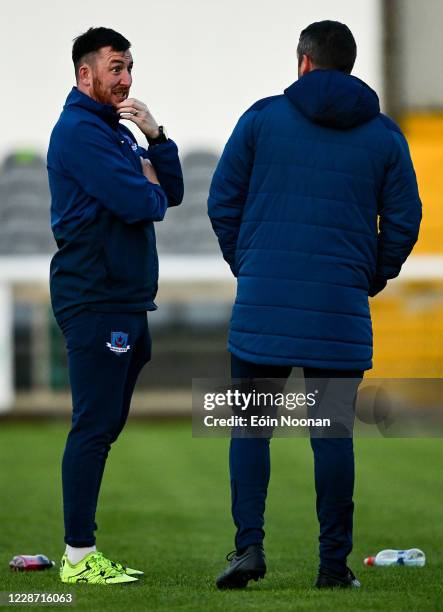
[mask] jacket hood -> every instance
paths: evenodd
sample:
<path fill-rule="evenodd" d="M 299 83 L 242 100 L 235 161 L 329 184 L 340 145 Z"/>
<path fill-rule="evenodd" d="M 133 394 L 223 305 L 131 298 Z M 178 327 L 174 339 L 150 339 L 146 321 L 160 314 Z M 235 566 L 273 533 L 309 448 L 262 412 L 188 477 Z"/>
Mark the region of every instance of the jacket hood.
<path fill-rule="evenodd" d="M 284 93 L 294 106 L 310 120 L 324 126 L 339 129 L 349 129 L 368 121 L 378 115 L 380 111 L 378 95 L 372 89 L 361 80 L 354 76 L 335 70 L 314 70 L 302 77 L 287 88 Z"/>
<path fill-rule="evenodd" d="M 121 118 L 112 105 L 106 104 L 101 104 L 85 94 L 79 91 L 77 87 L 74 86 L 68 96 L 65 103 L 64 108 L 80 107 L 90 111 L 98 116 L 111 126 L 112 128 L 116 129 Z"/>

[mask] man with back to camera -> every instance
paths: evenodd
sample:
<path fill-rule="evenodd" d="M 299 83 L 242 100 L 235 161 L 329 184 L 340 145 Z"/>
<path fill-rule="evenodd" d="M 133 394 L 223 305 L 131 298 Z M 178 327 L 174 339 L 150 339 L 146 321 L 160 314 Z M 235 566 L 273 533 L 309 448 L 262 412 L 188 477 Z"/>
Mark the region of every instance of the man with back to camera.
<path fill-rule="evenodd" d="M 51 222 L 58 249 L 51 262 L 50 285 L 53 311 L 66 340 L 73 405 L 72 427 L 68 436 L 62 464 L 63 493 L 66 549 L 60 568 L 61 581 L 71 583 L 116 584 L 134 582 L 143 573 L 107 559 L 95 546 L 95 512 L 105 464 L 111 444 L 116 440 L 126 421 L 135 384 L 140 370 L 150 360 L 151 344 L 146 312 L 157 309 L 154 300 L 157 291 L 158 265 L 153 222 L 163 220 L 167 208 L 182 203 L 183 181 L 177 147 L 157 124 L 144 102 L 128 97 L 132 81 L 133 61 L 128 40 L 112 29 L 100 27 L 91 29 L 75 39 L 72 52 L 77 84 L 69 94 L 61 115 L 52 132 L 48 153 L 48 172 L 52 199 Z M 140 147 L 129 129 L 119 123 L 121 118 L 134 122 L 148 140 L 148 149 Z"/>
<path fill-rule="evenodd" d="M 226 261 L 237 279 L 237 295 L 231 319 L 228 348 L 231 353 L 231 374 L 233 379 L 287 379 L 293 366 L 303 367 L 307 390 L 311 379 L 345 378 L 351 381 L 352 396 L 342 405 L 353 420 L 353 403 L 364 372 L 372 367 L 372 332 L 368 299 L 384 289 L 388 280 L 396 277 L 417 239 L 422 214 L 415 175 L 406 140 L 395 123 L 380 112 L 377 94 L 360 80 L 350 74 L 356 58 L 356 43 L 348 26 L 334 21 L 315 22 L 302 31 L 297 50 L 299 79 L 281 94 L 258 101 L 242 115 L 227 143 L 212 180 L 208 204 L 209 215 Z M 341 437 L 310 437 L 314 455 L 317 516 L 320 528 L 320 563 L 316 587 L 357 587 L 361 585 L 346 564 L 352 547 L 354 465 L 352 435 Z M 264 438 L 231 437 L 230 451 L 232 513 L 237 532 L 229 566 L 217 579 L 218 588 L 241 588 L 265 575 L 266 565 L 263 547 L 265 502 L 270 474 L 269 436 Z"/>

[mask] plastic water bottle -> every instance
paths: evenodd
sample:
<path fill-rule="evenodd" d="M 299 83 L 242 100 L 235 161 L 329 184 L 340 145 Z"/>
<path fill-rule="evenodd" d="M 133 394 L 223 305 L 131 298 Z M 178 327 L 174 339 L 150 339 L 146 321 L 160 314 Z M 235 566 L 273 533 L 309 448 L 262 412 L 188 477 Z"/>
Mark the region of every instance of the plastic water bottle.
<path fill-rule="evenodd" d="M 17 571 L 39 571 L 52 568 L 55 564 L 54 561 L 50 560 L 46 556 L 42 554 L 36 555 L 17 555 L 10 561 L 9 565 L 12 570 Z"/>
<path fill-rule="evenodd" d="M 397 565 L 402 566 L 407 566 L 424 567 L 426 560 L 425 554 L 421 549 L 416 548 L 405 550 L 388 549 L 380 551 L 376 556 L 372 556 L 365 558 L 364 563 L 369 566 L 393 566 Z"/>

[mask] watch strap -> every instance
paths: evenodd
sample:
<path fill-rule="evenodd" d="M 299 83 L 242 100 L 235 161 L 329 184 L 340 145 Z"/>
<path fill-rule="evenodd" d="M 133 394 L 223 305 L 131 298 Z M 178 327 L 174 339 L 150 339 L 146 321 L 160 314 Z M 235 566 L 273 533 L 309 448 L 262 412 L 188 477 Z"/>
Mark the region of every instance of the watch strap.
<path fill-rule="evenodd" d="M 159 134 L 157 137 L 153 138 L 147 137 L 148 142 L 150 146 L 152 146 L 166 142 L 167 142 L 168 139 L 163 126 L 160 125 L 158 129 L 159 129 Z"/>

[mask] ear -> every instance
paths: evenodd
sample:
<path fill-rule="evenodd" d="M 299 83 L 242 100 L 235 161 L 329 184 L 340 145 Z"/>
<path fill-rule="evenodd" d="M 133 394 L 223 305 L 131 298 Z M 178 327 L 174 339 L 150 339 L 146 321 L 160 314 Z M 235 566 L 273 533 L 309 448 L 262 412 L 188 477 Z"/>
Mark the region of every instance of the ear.
<path fill-rule="evenodd" d="M 299 76 L 303 76 L 308 73 L 314 69 L 314 65 L 311 58 L 307 55 L 303 54 L 299 69 Z"/>
<path fill-rule="evenodd" d="M 80 66 L 78 73 L 78 84 L 80 84 L 84 86 L 84 87 L 88 87 L 91 85 L 92 79 L 91 80 L 92 74 L 91 67 L 87 64 L 85 63 Z"/>

